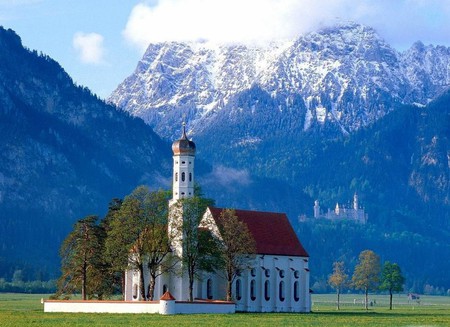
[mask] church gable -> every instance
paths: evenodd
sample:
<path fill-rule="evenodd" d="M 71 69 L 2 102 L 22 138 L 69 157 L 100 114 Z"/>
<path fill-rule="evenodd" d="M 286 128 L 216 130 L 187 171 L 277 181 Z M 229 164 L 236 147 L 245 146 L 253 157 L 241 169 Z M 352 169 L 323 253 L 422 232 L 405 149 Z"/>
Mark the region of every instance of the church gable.
<path fill-rule="evenodd" d="M 254 211 L 242 210 L 235 210 L 236 216 L 240 220 L 246 224 L 256 243 L 257 254 L 294 256 L 309 257 L 309 256 L 297 237 L 285 213 L 278 213 Z M 220 225 L 220 214 L 225 209 L 221 208 L 209 207 L 202 220 L 201 226 L 209 228 L 214 235 L 220 238 L 220 233 L 217 226 Z"/>

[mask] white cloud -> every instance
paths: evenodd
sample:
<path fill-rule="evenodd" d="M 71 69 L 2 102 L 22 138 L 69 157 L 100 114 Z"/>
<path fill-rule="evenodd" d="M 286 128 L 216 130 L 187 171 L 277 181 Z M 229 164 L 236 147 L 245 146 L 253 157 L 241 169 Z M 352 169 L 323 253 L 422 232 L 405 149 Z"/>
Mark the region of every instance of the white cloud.
<path fill-rule="evenodd" d="M 212 172 L 206 175 L 202 180 L 202 184 L 206 185 L 210 184 L 219 185 L 223 188 L 229 191 L 230 190 L 235 189 L 242 186 L 248 186 L 252 181 L 249 172 L 246 170 L 240 170 L 220 165 L 214 167 Z"/>
<path fill-rule="evenodd" d="M 77 32 L 73 38 L 73 45 L 74 49 L 78 52 L 80 60 L 84 63 L 91 64 L 100 64 L 104 62 L 104 54 L 105 52 L 103 44 L 104 39 L 102 35 L 95 33 L 87 33 Z"/>
<path fill-rule="evenodd" d="M 150 42 L 173 41 L 187 41 L 206 40 L 218 42 L 263 42 L 277 38 L 292 38 L 321 26 L 330 25 L 342 20 L 350 20 L 369 25 L 379 30 L 384 37 L 393 42 L 413 42 L 418 39 L 417 35 L 422 36 L 422 40 L 426 43 L 428 37 L 431 42 L 439 40 L 445 41 L 450 30 L 449 0 L 367 0 L 363 1 L 349 0 L 160 0 L 151 2 L 143 1 L 133 8 L 123 33 L 126 40 L 144 50 Z"/>

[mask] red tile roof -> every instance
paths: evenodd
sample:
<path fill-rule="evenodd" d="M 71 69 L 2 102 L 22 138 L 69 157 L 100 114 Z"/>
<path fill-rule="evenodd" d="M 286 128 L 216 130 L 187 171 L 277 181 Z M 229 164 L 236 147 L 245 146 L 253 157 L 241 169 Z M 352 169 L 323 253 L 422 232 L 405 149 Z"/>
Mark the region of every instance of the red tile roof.
<path fill-rule="evenodd" d="M 160 300 L 171 301 L 171 300 L 175 300 L 175 299 L 172 294 L 168 291 L 167 291 L 161 296 Z"/>
<path fill-rule="evenodd" d="M 238 219 L 246 223 L 256 243 L 257 253 L 259 254 L 297 256 L 310 257 L 297 237 L 285 213 L 279 213 L 252 211 L 235 209 L 236 215 Z M 219 218 L 223 208 L 208 207 L 215 221 L 219 224 Z"/>

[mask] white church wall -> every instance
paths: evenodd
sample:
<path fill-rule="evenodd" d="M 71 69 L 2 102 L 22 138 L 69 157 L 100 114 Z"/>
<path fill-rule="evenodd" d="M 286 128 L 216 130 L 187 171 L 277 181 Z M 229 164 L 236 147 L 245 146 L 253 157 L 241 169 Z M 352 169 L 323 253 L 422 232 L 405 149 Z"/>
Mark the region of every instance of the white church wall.
<path fill-rule="evenodd" d="M 253 269 L 245 271 L 238 278 L 242 283 L 242 299 L 235 298 L 237 311 L 264 312 L 309 312 L 310 308 L 309 301 L 305 298 L 309 296 L 309 286 L 307 283 L 309 280 L 308 272 L 304 269 L 308 264 L 307 259 L 302 257 L 279 256 L 267 255 L 258 255 Z M 297 281 L 298 292 L 294 295 L 294 286 Z M 234 296 L 236 296 L 236 280 L 233 285 Z M 254 295 L 252 298 L 252 282 L 254 285 Z"/>
<path fill-rule="evenodd" d="M 136 302 L 114 301 L 48 301 L 50 300 L 44 302 L 44 312 L 57 312 L 86 313 L 159 313 L 160 308 L 159 301 L 147 302 Z"/>
<path fill-rule="evenodd" d="M 44 312 L 59 312 L 82 313 L 127 313 L 142 314 L 142 313 L 153 314 L 226 314 L 235 313 L 235 302 L 229 302 L 220 301 L 212 302 L 194 302 L 172 301 L 122 301 L 62 301 L 46 300 L 44 303 Z"/>

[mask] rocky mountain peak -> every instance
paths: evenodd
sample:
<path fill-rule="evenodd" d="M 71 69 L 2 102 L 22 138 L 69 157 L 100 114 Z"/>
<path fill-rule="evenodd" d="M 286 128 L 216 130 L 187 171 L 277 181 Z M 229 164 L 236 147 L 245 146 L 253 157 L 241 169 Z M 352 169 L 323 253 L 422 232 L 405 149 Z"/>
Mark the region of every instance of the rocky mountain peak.
<path fill-rule="evenodd" d="M 354 23 L 344 23 L 299 36 L 296 40 L 275 42 L 269 46 L 221 45 L 212 46 L 207 43 L 182 43 L 176 42 L 151 44 L 133 74 L 120 84 L 108 100 L 134 115 L 142 118 L 164 138 L 173 139 L 177 130 L 168 126 L 178 126 L 182 115 L 187 114 L 192 133 L 199 138 L 216 119 L 223 119 L 222 111 L 226 112 L 225 116 L 239 115 L 239 99 L 251 89 L 257 87 L 274 99 L 281 96 L 285 99 L 300 97 L 304 103 L 303 120 L 297 120 L 297 128 L 307 131 L 314 127 L 338 129 L 342 133 L 350 133 L 377 120 L 393 109 L 398 104 L 418 103 L 424 105 L 448 87 L 450 76 L 448 63 L 450 59 L 449 48 L 427 46 L 417 43 L 403 53 L 396 51 L 370 27 Z M 291 111 L 275 107 L 266 109 L 277 113 L 273 119 L 282 120 Z M 253 133 L 249 130 L 245 130 L 248 135 Z"/>

